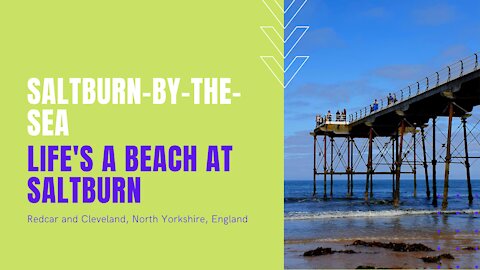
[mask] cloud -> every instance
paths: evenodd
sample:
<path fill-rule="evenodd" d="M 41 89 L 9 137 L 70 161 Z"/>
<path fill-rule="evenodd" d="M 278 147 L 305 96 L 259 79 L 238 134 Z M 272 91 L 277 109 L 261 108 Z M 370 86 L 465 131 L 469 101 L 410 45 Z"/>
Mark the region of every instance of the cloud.
<path fill-rule="evenodd" d="M 307 112 L 295 113 L 297 112 L 289 113 L 285 114 L 285 120 L 299 120 L 308 119 L 312 119 L 312 123 L 314 121 L 316 113 L 315 115 L 315 113 L 311 111 L 312 112 Z"/>
<path fill-rule="evenodd" d="M 399 80 L 406 80 L 413 81 L 419 78 L 424 75 L 427 75 L 428 71 L 427 67 L 423 65 L 416 65 L 400 64 L 398 65 L 390 65 L 375 69 L 371 72 L 373 75 L 378 76 L 383 78 Z"/>
<path fill-rule="evenodd" d="M 444 4 L 440 4 L 438 5 L 430 6 L 416 9 L 412 12 L 412 16 L 416 23 L 421 25 L 432 26 L 437 26 L 442 25 L 448 23 L 452 21 L 457 17 L 456 10 L 452 7 L 448 5 Z"/>
<path fill-rule="evenodd" d="M 327 101 L 330 103 L 345 102 L 349 102 L 349 95 L 352 91 L 352 88 L 347 83 L 337 84 L 306 83 L 302 85 L 295 90 L 292 95 L 298 98 L 306 98 L 311 101 L 310 97 L 311 98 L 317 98 L 316 102 L 323 102 Z M 324 98 L 328 96 L 328 99 Z"/>
<path fill-rule="evenodd" d="M 388 14 L 386 10 L 382 7 L 376 7 L 368 9 L 364 12 L 363 13 L 362 15 L 366 17 L 381 19 L 388 17 Z"/>
<path fill-rule="evenodd" d="M 301 130 L 303 131 L 298 131 L 289 136 L 285 136 L 284 142 L 285 144 L 285 155 L 287 156 L 300 154 L 304 154 L 305 152 L 305 147 L 310 148 L 309 146 L 311 146 L 312 142 L 312 137 L 310 134 L 311 130 Z"/>
<path fill-rule="evenodd" d="M 285 107 L 293 106 L 297 107 L 301 107 L 310 105 L 310 102 L 303 100 L 294 100 L 289 99 L 285 100 Z"/>
<path fill-rule="evenodd" d="M 321 111 L 342 109 L 340 107 L 348 104 L 350 97 L 351 91 L 347 84 L 330 84 L 310 83 L 306 83 L 292 91 L 288 92 L 285 96 L 285 120 L 290 120 L 295 121 L 305 119 L 314 119 L 315 115 Z"/>
<path fill-rule="evenodd" d="M 352 101 L 357 101 L 362 97 L 372 97 L 372 94 L 378 93 L 378 89 L 370 84 L 368 80 L 364 79 L 354 80 L 337 83 L 306 83 L 291 91 L 287 92 L 286 96 L 286 100 L 293 100 L 287 103 L 288 106 L 294 100 L 299 101 L 307 102 L 310 104 L 314 103 L 315 105 L 322 104 L 337 104 L 339 105 L 348 104 Z"/>
<path fill-rule="evenodd" d="M 333 28 L 325 27 L 307 32 L 301 43 L 299 43 L 299 47 L 304 50 L 308 50 L 322 48 L 336 48 L 345 46 L 345 42 L 343 40 L 336 32 Z"/>
<path fill-rule="evenodd" d="M 440 53 L 440 57 L 449 63 L 443 63 L 446 64 L 450 64 L 450 62 L 455 61 L 462 59 L 472 53 L 472 51 L 466 46 L 462 44 L 457 44 L 459 45 L 454 45 L 449 47 L 445 49 Z"/>
<path fill-rule="evenodd" d="M 457 45 L 453 45 L 444 49 L 429 60 L 428 63 L 422 64 L 402 64 L 388 65 L 378 68 L 372 70 L 369 74 L 382 78 L 387 79 L 407 82 L 412 83 L 420 79 L 430 75 L 444 67 L 457 61 L 473 54 L 472 50 L 462 44 Z"/>

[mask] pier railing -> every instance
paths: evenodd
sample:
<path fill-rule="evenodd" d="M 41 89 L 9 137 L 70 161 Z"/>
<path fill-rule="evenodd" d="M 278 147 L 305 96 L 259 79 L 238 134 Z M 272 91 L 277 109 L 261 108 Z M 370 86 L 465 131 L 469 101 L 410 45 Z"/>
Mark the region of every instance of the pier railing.
<path fill-rule="evenodd" d="M 377 100 L 378 108 L 373 111 L 373 103 L 349 115 L 348 119 L 350 123 L 357 121 L 401 102 L 433 89 L 446 83 L 475 71 L 479 68 L 479 61 L 478 57 L 479 53 L 475 53 L 474 55 L 463 59 L 436 72 L 418 81 L 417 82 L 395 92 L 390 92 L 394 100 L 389 102 L 389 96 Z"/>

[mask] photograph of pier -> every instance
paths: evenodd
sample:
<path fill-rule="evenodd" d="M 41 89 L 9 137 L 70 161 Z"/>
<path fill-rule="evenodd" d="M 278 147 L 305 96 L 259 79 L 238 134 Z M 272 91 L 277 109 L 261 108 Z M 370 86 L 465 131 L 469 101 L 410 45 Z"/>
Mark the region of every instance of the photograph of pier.
<path fill-rule="evenodd" d="M 479 64 L 480 46 L 480 3 L 476 1 L 341 1 L 326 0 L 305 3 L 304 12 L 295 19 L 311 28 L 294 50 L 310 57 L 309 62 L 285 91 L 285 268 L 295 269 L 356 268 L 393 268 L 478 269 L 480 265 L 480 68 Z"/>

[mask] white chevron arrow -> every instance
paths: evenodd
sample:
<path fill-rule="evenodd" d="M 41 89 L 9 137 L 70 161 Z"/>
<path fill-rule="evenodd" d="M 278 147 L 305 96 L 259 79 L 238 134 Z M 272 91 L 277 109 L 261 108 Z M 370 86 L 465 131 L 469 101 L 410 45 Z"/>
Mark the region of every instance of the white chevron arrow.
<path fill-rule="evenodd" d="M 281 64 L 285 64 L 286 59 L 290 54 L 308 30 L 310 26 L 296 26 L 286 38 L 276 30 L 276 28 L 272 26 L 260 26 L 261 29 L 273 45 L 277 51 L 283 58 L 283 63 L 278 62 L 274 56 L 260 56 L 261 59 L 280 84 L 285 88 L 289 85 L 310 57 L 308 56 L 296 56 L 285 69 Z M 266 7 L 272 14 L 276 20 L 283 28 L 284 32 L 308 0 L 292 0 L 286 9 L 276 0 L 262 0 Z M 293 44 L 288 51 L 285 51 L 285 44 L 291 40 Z M 284 19 L 288 17 L 287 12 L 292 15 L 284 25 Z M 282 49 L 277 46 L 280 40 L 284 45 Z M 281 11 L 282 11 L 283 18 L 276 15 Z M 287 78 L 287 72 L 291 69 L 296 69 L 289 72 L 289 78 Z"/>
<path fill-rule="evenodd" d="M 286 13 L 295 2 L 295 0 L 293 0 L 287 8 L 286 10 L 285 8 L 284 14 Z M 278 2 L 278 1 L 273 0 L 273 1 L 279 9 L 283 11 L 282 8 L 282 7 Z"/>
<path fill-rule="evenodd" d="M 284 59 L 288 57 L 291 52 L 302 38 L 305 34 L 309 28 L 309 26 L 297 26 L 293 29 L 288 37 L 284 39 L 283 38 L 273 26 L 260 26 L 261 29 L 271 42 L 274 46 L 276 49 Z M 291 47 L 286 53 L 278 48 L 274 39 L 280 39 L 283 43 L 284 44 L 290 40 L 290 39 L 294 34 L 294 33 L 298 31 L 300 32 L 300 34 L 293 45 Z"/>
<path fill-rule="evenodd" d="M 266 1 L 267 0 L 263 0 L 264 3 L 275 18 L 280 25 L 281 26 L 285 29 L 287 28 L 296 16 L 306 3 L 309 0 L 303 0 L 302 4 L 295 10 L 291 11 L 294 12 L 294 13 L 288 21 L 288 22 L 284 24 L 284 22 L 278 18 L 276 14 L 271 7 Z M 291 9 L 296 0 L 293 0 L 288 7 L 284 10 L 282 10 L 284 15 Z M 278 8 L 282 9 L 282 6 L 276 1 L 278 0 L 272 0 L 269 2 L 274 2 L 275 6 Z"/>
<path fill-rule="evenodd" d="M 276 59 L 275 57 L 271 56 L 260 56 L 260 57 L 275 77 L 280 84 L 285 88 L 287 87 L 297 74 L 304 65 L 309 58 L 309 56 L 295 56 L 295 57 L 286 68 L 283 69 L 281 65 Z M 283 71 L 283 75 L 285 76 L 285 74 L 296 61 L 301 61 L 301 63 L 294 72 L 292 76 L 288 79 L 286 83 L 285 83 L 277 76 L 277 72 L 274 71 L 274 69 L 279 69 Z"/>

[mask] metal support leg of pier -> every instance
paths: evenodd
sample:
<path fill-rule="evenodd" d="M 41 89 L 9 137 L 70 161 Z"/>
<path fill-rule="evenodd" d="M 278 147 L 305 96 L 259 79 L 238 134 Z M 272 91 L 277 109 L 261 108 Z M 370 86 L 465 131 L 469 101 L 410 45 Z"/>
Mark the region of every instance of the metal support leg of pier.
<path fill-rule="evenodd" d="M 413 196 L 416 197 L 417 193 L 417 182 L 416 165 L 416 130 L 415 128 L 413 135 L 412 134 L 413 140 L 413 171 L 414 187 L 414 191 Z"/>
<path fill-rule="evenodd" d="M 472 189 L 471 183 L 470 168 L 469 157 L 468 148 L 467 133 L 466 122 L 467 115 L 464 115 L 461 120 L 462 121 L 464 138 L 465 158 L 466 175 L 467 179 L 468 191 L 468 196 L 469 204 L 472 204 L 473 200 Z"/>
<path fill-rule="evenodd" d="M 353 187 L 354 169 L 354 162 L 353 157 L 354 147 L 354 143 L 355 143 L 353 138 L 351 138 L 351 156 L 350 161 L 351 159 L 350 180 L 350 196 L 353 196 Z"/>
<path fill-rule="evenodd" d="M 373 198 L 373 178 L 374 172 L 373 174 L 373 169 L 370 170 L 372 170 L 370 174 L 370 198 Z"/>
<path fill-rule="evenodd" d="M 435 116 L 432 120 L 432 169 L 432 183 L 433 195 L 432 204 L 435 208 L 437 205 L 437 198 L 436 179 L 436 163 L 437 165 L 436 154 L 436 118 Z"/>
<path fill-rule="evenodd" d="M 396 173 L 395 164 L 395 152 L 396 138 L 397 135 L 393 136 L 392 137 L 392 169 L 391 167 L 392 175 L 392 198 L 395 197 L 395 171 Z"/>
<path fill-rule="evenodd" d="M 373 198 L 373 177 L 374 173 L 373 166 L 373 152 L 374 151 L 370 150 L 372 153 L 372 159 L 370 167 L 370 198 Z M 372 139 L 372 146 L 371 146 L 373 150 L 373 145 L 374 139 Z"/>
<path fill-rule="evenodd" d="M 330 138 L 331 146 L 331 150 L 330 171 L 330 198 L 334 197 L 333 196 L 333 182 L 334 168 L 333 163 L 334 165 L 334 138 L 332 137 Z"/>
<path fill-rule="evenodd" d="M 324 189 L 323 196 L 325 200 L 327 196 L 326 194 L 327 190 L 326 192 L 327 186 L 326 187 L 327 175 L 327 138 L 325 134 L 324 136 L 324 152 L 323 150 L 324 156 L 324 184 Z"/>
<path fill-rule="evenodd" d="M 350 144 L 350 137 L 347 137 L 347 170 L 346 168 L 347 174 L 347 197 L 351 197 L 350 184 L 351 178 L 350 180 L 351 172 L 350 174 L 351 166 L 351 157 L 350 153 L 351 151 Z"/>
<path fill-rule="evenodd" d="M 426 187 L 426 193 L 427 199 L 430 199 L 430 193 L 428 175 L 428 166 L 426 154 L 425 140 L 424 127 L 422 127 L 424 126 L 420 127 L 421 133 L 422 142 L 423 158 L 423 163 L 425 175 Z"/>
<path fill-rule="evenodd" d="M 316 151 L 317 137 L 318 136 L 314 135 L 314 145 L 313 152 L 314 156 L 313 157 L 313 195 L 315 198 L 316 194 L 316 173 L 317 175 L 316 166 Z"/>
<path fill-rule="evenodd" d="M 400 191 L 400 177 L 401 173 L 402 157 L 403 140 L 405 129 L 405 120 L 402 120 L 400 124 L 400 129 L 399 146 L 397 155 L 396 170 L 396 175 L 395 192 L 394 201 L 393 203 L 395 207 L 399 207 Z"/>
<path fill-rule="evenodd" d="M 449 106 L 448 128 L 447 136 L 446 149 L 445 167 L 444 188 L 443 195 L 442 210 L 446 210 L 448 206 L 448 199 L 449 177 L 449 172 L 451 160 L 451 137 L 452 129 L 453 107 L 453 103 L 450 103 Z"/>
<path fill-rule="evenodd" d="M 367 168 L 366 181 L 364 197 L 365 201 L 368 201 L 369 199 L 368 193 L 369 189 L 369 182 L 371 177 L 372 161 L 372 155 L 373 133 L 373 129 L 374 128 L 370 127 L 369 135 L 368 148 L 368 155 Z"/>

